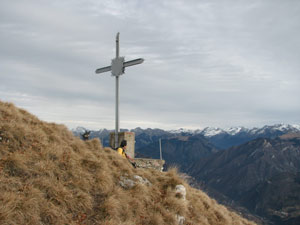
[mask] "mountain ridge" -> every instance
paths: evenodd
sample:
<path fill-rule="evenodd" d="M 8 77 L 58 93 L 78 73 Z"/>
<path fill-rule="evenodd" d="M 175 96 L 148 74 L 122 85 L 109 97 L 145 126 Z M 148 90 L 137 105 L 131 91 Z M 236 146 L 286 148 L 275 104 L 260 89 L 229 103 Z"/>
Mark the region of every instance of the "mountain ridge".
<path fill-rule="evenodd" d="M 206 127 L 202 129 L 189 129 L 181 128 L 173 130 L 166 130 L 158 128 L 146 128 L 144 129 L 140 127 L 137 127 L 133 129 L 121 129 L 121 131 L 129 131 L 139 133 L 147 131 L 151 131 L 156 132 L 154 131 L 166 132 L 174 134 L 179 134 L 183 133 L 192 134 L 202 134 L 205 136 L 214 136 L 221 133 L 225 133 L 233 135 L 239 134 L 237 133 L 242 132 L 249 132 L 256 135 L 260 134 L 269 129 L 270 130 L 277 130 L 285 132 L 289 130 L 300 131 L 300 125 L 298 124 L 290 124 L 278 123 L 280 124 L 269 125 L 265 125 L 261 127 L 257 127 L 249 128 L 242 126 L 236 126 L 227 128 L 211 127 Z M 71 129 L 71 131 L 76 133 L 81 132 L 83 132 L 90 129 L 88 129 L 81 126 Z M 98 130 L 93 130 L 94 132 L 98 132 L 107 131 L 112 132 L 115 130 L 110 129 L 102 128 Z"/>
<path fill-rule="evenodd" d="M 300 132 L 300 125 L 280 124 L 276 124 L 274 125 L 266 125 L 262 127 L 258 128 L 233 127 L 225 129 L 209 127 L 202 129 L 190 130 L 181 128 L 177 130 L 165 130 L 157 128 L 154 129 L 150 128 L 143 129 L 139 127 L 130 130 L 126 129 L 121 129 L 121 131 L 130 131 L 136 133 L 136 138 L 137 144 L 136 148 L 138 149 L 142 146 L 144 147 L 149 144 L 156 142 L 161 138 L 164 139 L 181 136 L 189 136 L 202 135 L 207 138 L 210 142 L 220 149 L 225 149 L 233 146 L 242 144 L 260 137 L 273 138 L 289 133 L 293 133 Z M 104 128 L 97 131 L 91 131 L 91 137 L 97 137 L 104 142 L 104 145 L 109 146 L 109 133 L 115 130 L 109 130 Z M 86 129 L 82 127 L 78 127 L 71 130 L 76 136 L 80 136 Z M 142 136 L 143 141 L 140 140 Z"/>
<path fill-rule="evenodd" d="M 206 186 L 210 187 L 214 190 L 216 190 L 245 207 L 253 213 L 267 218 L 277 224 L 295 224 L 290 222 L 300 220 L 299 208 L 300 192 L 294 190 L 299 190 L 300 160 L 300 133 L 292 135 L 284 136 L 272 139 L 268 138 L 259 138 L 248 142 L 239 146 L 232 147 L 226 150 L 217 152 L 201 164 L 196 162 L 190 169 L 189 173 L 197 180 L 205 183 Z"/>

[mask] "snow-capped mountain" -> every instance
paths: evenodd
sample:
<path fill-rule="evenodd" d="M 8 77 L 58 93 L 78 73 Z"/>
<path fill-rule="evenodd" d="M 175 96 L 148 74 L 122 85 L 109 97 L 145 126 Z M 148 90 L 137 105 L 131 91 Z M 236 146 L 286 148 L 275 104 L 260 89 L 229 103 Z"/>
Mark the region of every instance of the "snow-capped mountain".
<path fill-rule="evenodd" d="M 293 132 L 300 132 L 300 125 L 278 124 L 274 124 L 276 125 L 267 125 L 260 128 L 251 128 L 239 127 L 232 127 L 223 129 L 218 127 L 207 127 L 203 129 L 198 129 L 194 130 L 182 128 L 175 130 L 170 130 L 167 132 L 174 134 L 179 134 L 184 133 L 193 135 L 197 134 L 201 134 L 205 136 L 206 137 L 213 137 L 219 135 L 232 135 L 230 136 L 238 135 L 242 133 L 244 134 L 247 133 L 256 136 L 258 136 L 266 134 L 276 134 L 282 132 L 282 133 Z"/>
<path fill-rule="evenodd" d="M 300 125 L 279 124 L 274 124 L 276 125 L 267 125 L 261 128 L 253 128 L 251 129 L 243 127 L 233 127 L 224 129 L 215 127 L 207 127 L 202 130 L 197 130 L 193 132 L 191 130 L 190 133 L 199 133 L 207 137 L 211 137 L 222 134 L 233 135 L 231 136 L 237 135 L 243 133 L 248 133 L 252 135 L 258 136 L 269 133 L 269 134 L 283 132 L 283 133 L 292 132 L 300 132 Z"/>
<path fill-rule="evenodd" d="M 195 130 L 182 128 L 175 130 L 169 130 L 168 132 L 172 133 L 173 134 L 182 134 L 182 133 L 194 135 L 199 134 L 201 134 L 207 137 L 210 137 L 221 134 L 226 133 L 233 135 L 239 132 L 241 130 L 246 128 L 239 127 L 235 127 L 227 129 L 224 129 L 216 127 L 207 127 L 203 129 L 197 129 Z"/>
<path fill-rule="evenodd" d="M 229 147 L 242 144 L 248 141 L 253 140 L 257 138 L 275 138 L 282 135 L 289 133 L 293 133 L 300 132 L 300 126 L 298 125 L 278 124 L 273 125 L 267 125 L 261 128 L 253 128 L 251 129 L 243 127 L 235 127 L 227 129 L 213 128 L 206 128 L 202 130 L 201 134 L 208 138 L 216 147 L 223 149 L 229 148 Z"/>
<path fill-rule="evenodd" d="M 226 131 L 220 128 L 212 127 L 207 127 L 205 128 L 200 132 L 199 133 L 207 137 L 210 137 L 226 133 Z"/>
<path fill-rule="evenodd" d="M 249 129 L 244 127 L 232 127 L 224 130 L 227 134 L 234 135 L 235 135 L 242 132 L 249 132 Z"/>
<path fill-rule="evenodd" d="M 182 134 L 180 133 L 194 134 L 195 132 L 195 130 L 188 129 L 182 128 L 180 128 L 176 130 L 170 130 L 167 132 L 174 134 Z"/>
<path fill-rule="evenodd" d="M 224 129 L 216 127 L 207 127 L 203 129 L 192 130 L 188 129 L 181 128 L 177 130 L 167 131 L 171 134 L 176 135 L 184 134 L 185 135 L 203 135 L 212 143 L 217 147 L 221 149 L 225 149 L 237 145 L 242 144 L 248 141 L 258 138 L 275 138 L 282 135 L 289 133 L 293 133 L 300 132 L 300 125 L 278 124 L 273 125 L 267 125 L 260 128 L 233 127 Z"/>
<path fill-rule="evenodd" d="M 254 128 L 250 130 L 250 133 L 253 134 L 258 135 L 263 134 L 269 132 L 273 133 L 280 132 L 299 132 L 300 130 L 300 125 L 296 125 L 282 124 L 275 124 L 277 125 L 273 125 L 269 126 L 267 125 L 261 128 Z"/>

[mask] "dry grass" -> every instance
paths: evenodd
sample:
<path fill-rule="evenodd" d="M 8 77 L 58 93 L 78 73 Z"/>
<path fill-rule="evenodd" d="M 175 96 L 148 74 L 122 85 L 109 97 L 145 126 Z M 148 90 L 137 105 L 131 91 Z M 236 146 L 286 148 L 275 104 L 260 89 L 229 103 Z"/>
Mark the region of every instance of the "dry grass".
<path fill-rule="evenodd" d="M 300 132 L 295 132 L 297 133 L 290 133 L 280 136 L 280 139 L 286 140 L 290 139 L 294 139 L 295 138 L 300 139 Z"/>
<path fill-rule="evenodd" d="M 120 224 L 125 225 L 149 225 L 176 224 L 176 215 L 185 216 L 185 224 L 211 224 L 216 225 L 253 224 L 219 205 L 202 192 L 192 188 L 183 180 L 179 178 L 176 169 L 163 173 L 154 170 L 134 169 L 129 163 L 110 148 L 102 148 L 101 143 L 96 139 L 84 142 L 71 134 L 64 125 L 43 122 L 34 116 L 10 103 L 4 103 L 0 101 L 0 224 L 4 225 L 17 224 L 51 224 L 86 225 L 95 224 L 116 225 Z M 124 189 L 118 184 L 121 176 L 130 178 L 136 174 L 149 180 L 153 184 L 149 186 L 138 184 L 131 189 Z M 174 189 L 177 184 L 183 184 L 187 190 L 187 200 L 183 201 L 180 196 L 176 195 Z"/>

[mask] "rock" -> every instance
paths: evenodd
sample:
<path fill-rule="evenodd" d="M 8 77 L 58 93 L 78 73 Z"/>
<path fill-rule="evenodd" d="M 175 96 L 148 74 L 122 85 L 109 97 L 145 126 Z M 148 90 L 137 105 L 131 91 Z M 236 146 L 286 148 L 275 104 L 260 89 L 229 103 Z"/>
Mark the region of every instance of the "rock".
<path fill-rule="evenodd" d="M 180 196 L 183 200 L 186 200 L 186 188 L 182 185 L 176 185 L 175 189 L 176 195 L 176 196 Z"/>
<path fill-rule="evenodd" d="M 123 176 L 121 176 L 120 179 L 119 184 L 125 189 L 129 189 L 135 186 L 135 182 L 132 180 Z"/>
<path fill-rule="evenodd" d="M 145 185 L 150 186 L 153 184 L 150 183 L 148 179 L 142 177 L 137 175 L 134 175 L 133 178 L 138 181 L 138 183 L 144 184 Z"/>
<path fill-rule="evenodd" d="M 180 184 L 175 186 L 175 190 L 176 196 L 182 199 L 183 203 L 183 204 L 187 205 L 185 204 L 186 202 L 186 190 L 185 186 Z M 176 219 L 178 223 L 178 225 L 183 225 L 185 221 L 185 217 L 180 215 L 176 214 Z"/>
<path fill-rule="evenodd" d="M 176 219 L 178 223 L 178 225 L 184 225 L 185 219 L 186 218 L 177 214 L 176 217 Z"/>
<path fill-rule="evenodd" d="M 163 165 L 164 167 L 165 162 L 164 160 L 154 159 L 135 158 L 135 160 L 137 167 L 142 168 L 151 169 L 149 168 L 157 170 L 161 172 L 163 169 Z"/>
<path fill-rule="evenodd" d="M 133 178 L 134 179 L 127 178 L 129 177 L 121 176 L 120 179 L 119 184 L 125 189 L 129 189 L 133 188 L 136 184 L 141 184 L 149 186 L 153 185 L 149 182 L 149 180 L 138 175 L 134 175 Z"/>

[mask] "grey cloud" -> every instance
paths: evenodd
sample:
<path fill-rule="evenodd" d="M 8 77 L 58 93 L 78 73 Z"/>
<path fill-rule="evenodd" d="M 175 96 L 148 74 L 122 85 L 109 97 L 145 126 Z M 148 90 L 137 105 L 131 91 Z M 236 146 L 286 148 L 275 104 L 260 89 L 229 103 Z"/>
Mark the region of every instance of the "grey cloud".
<path fill-rule="evenodd" d="M 299 11 L 300 3 L 292 0 L 286 1 L 218 1 L 214 0 L 190 1 L 134 1 L 59 0 L 51 1 L 21 1 L 15 2 L 3 0 L 0 4 L 0 41 L 1 45 L 0 60 L 0 84 L 1 100 L 11 100 L 40 115 L 47 120 L 64 122 L 72 127 L 76 126 L 76 121 L 83 126 L 85 121 L 91 128 L 113 127 L 114 113 L 114 79 L 109 73 L 98 75 L 94 73 L 96 68 L 109 65 L 115 54 L 115 33 L 121 31 L 121 54 L 128 60 L 140 57 L 147 59 L 142 65 L 126 69 L 126 73 L 121 78 L 121 117 L 127 127 L 144 126 L 167 128 L 240 125 L 249 126 L 261 125 L 277 121 L 298 123 L 295 115 L 300 111 L 298 101 L 295 96 L 299 96 L 299 54 L 300 46 Z"/>

